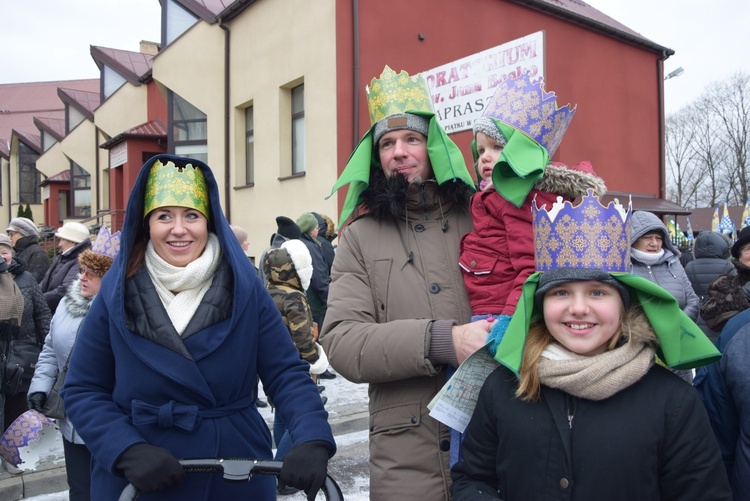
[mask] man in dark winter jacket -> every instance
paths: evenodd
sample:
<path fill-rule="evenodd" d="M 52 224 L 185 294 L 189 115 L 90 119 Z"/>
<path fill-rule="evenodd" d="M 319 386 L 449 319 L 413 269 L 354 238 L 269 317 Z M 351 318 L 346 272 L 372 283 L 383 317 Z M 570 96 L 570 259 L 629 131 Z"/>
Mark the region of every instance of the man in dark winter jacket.
<path fill-rule="evenodd" d="M 695 259 L 686 264 L 685 271 L 695 292 L 701 300 L 701 306 L 707 300 L 709 286 L 718 276 L 733 271 L 734 267 L 728 260 L 730 247 L 728 241 L 719 233 L 711 231 L 703 231 L 697 236 L 694 246 Z M 696 322 L 710 339 L 715 343 L 719 333 L 709 328 L 700 315 Z"/>
<path fill-rule="evenodd" d="M 744 310 L 727 322 L 716 343 L 723 356 L 719 361 L 701 368 L 697 373 L 694 383 L 703 401 L 720 448 L 735 500 L 750 500 L 750 446 L 744 438 L 750 434 L 750 416 L 746 414 L 750 404 L 750 338 L 750 310 Z"/>
<path fill-rule="evenodd" d="M 83 224 L 76 222 L 67 222 L 54 235 L 58 238 L 61 252 L 55 259 L 40 284 L 44 296 L 53 315 L 60 301 L 64 296 L 70 284 L 76 279 L 79 272 L 78 255 L 91 246 L 88 229 Z"/>
<path fill-rule="evenodd" d="M 26 263 L 27 270 L 33 277 L 37 283 L 40 283 L 50 266 L 50 260 L 46 252 L 38 245 L 39 230 L 33 221 L 27 218 L 19 217 L 12 219 L 6 231 L 12 242 L 13 249 L 16 253 L 16 258 Z"/>
<path fill-rule="evenodd" d="M 332 222 L 328 216 L 313 212 L 312 213 L 318 222 L 318 234 L 316 238 L 321 245 L 321 250 L 328 269 L 329 278 L 335 255 L 335 249 L 332 242 L 337 236 Z"/>

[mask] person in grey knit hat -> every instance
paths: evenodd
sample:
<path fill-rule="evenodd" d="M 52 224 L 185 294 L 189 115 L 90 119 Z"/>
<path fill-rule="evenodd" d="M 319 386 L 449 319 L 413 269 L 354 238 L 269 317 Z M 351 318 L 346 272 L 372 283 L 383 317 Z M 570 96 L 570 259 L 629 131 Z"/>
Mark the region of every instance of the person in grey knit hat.
<path fill-rule="evenodd" d="M 11 240 L 12 246 L 16 254 L 15 259 L 26 264 L 27 270 L 33 277 L 37 283 L 40 283 L 50 266 L 50 260 L 48 255 L 41 247 L 38 242 L 39 230 L 33 221 L 27 218 L 18 217 L 12 219 L 6 231 Z"/>

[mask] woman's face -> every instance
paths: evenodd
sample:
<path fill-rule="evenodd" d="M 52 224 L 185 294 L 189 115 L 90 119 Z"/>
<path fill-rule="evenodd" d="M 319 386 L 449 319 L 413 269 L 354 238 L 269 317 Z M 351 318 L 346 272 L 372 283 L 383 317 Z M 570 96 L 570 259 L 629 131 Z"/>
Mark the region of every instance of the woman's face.
<path fill-rule="evenodd" d="M 85 298 L 90 298 L 96 295 L 100 288 L 102 279 L 103 278 L 93 273 L 85 266 L 81 266 L 79 276 L 81 283 L 81 296 Z"/>
<path fill-rule="evenodd" d="M 661 234 L 657 233 L 653 233 L 644 235 L 635 241 L 632 247 L 640 251 L 650 253 L 657 253 L 661 251 L 663 243 L 663 239 Z"/>
<path fill-rule="evenodd" d="M 208 222 L 206 217 L 198 211 L 190 208 L 170 206 L 156 209 L 149 214 L 149 234 L 155 251 L 162 259 L 173 266 L 184 267 L 202 255 L 208 240 Z"/>
<path fill-rule="evenodd" d="M 607 351 L 608 343 L 619 330 L 623 311 L 623 304 L 618 289 L 613 286 L 597 281 L 576 281 L 565 283 L 546 292 L 543 299 L 543 317 L 548 330 L 555 340 L 570 352 L 587 356 L 599 354 Z"/>
<path fill-rule="evenodd" d="M 70 249 L 76 245 L 76 243 L 62 238 L 59 238 L 59 242 L 58 244 L 61 249 L 62 252 L 65 252 Z"/>
<path fill-rule="evenodd" d="M 744 244 L 740 249 L 738 254 L 740 263 L 746 266 L 750 266 L 750 244 Z"/>
<path fill-rule="evenodd" d="M 6 263 L 10 264 L 10 263 L 12 259 L 12 253 L 11 249 L 4 245 L 3 245 L 1 246 L 0 247 L 0 256 L 4 259 Z"/>
<path fill-rule="evenodd" d="M 504 147 L 493 138 L 481 132 L 477 132 L 476 137 L 476 146 L 478 155 L 477 166 L 479 174 L 484 181 L 490 182 L 493 169 Z"/>

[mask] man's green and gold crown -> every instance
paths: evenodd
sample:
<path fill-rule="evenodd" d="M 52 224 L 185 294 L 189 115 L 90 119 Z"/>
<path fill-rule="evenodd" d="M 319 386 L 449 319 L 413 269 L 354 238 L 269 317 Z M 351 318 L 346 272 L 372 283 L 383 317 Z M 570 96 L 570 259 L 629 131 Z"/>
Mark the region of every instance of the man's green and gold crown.
<path fill-rule="evenodd" d="M 144 207 L 144 218 L 155 209 L 170 206 L 193 208 L 209 218 L 208 193 L 206 180 L 200 169 L 189 163 L 178 166 L 172 160 L 163 165 L 161 160 L 157 159 L 152 166 L 147 180 Z"/>
<path fill-rule="evenodd" d="M 397 114 L 402 114 L 408 111 L 419 111 L 434 113 L 431 96 L 427 82 L 421 73 L 411 77 L 404 70 L 397 74 L 387 65 L 378 79 L 374 78 L 366 88 L 366 92 L 371 126 L 385 118 Z"/>

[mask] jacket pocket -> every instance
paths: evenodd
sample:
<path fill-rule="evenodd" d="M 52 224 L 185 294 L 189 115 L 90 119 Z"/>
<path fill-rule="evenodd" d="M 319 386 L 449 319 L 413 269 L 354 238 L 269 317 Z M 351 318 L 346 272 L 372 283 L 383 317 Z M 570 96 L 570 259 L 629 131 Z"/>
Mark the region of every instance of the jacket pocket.
<path fill-rule="evenodd" d="M 374 260 L 372 268 L 371 277 L 371 290 L 376 311 L 376 319 L 378 323 L 384 323 L 388 321 L 388 297 L 390 278 L 390 273 L 392 265 L 392 258 Z"/>
<path fill-rule="evenodd" d="M 475 251 L 469 256 L 461 256 L 459 259 L 459 264 L 463 271 L 470 274 L 479 276 L 491 274 L 498 260 L 497 256 L 492 256 Z"/>
<path fill-rule="evenodd" d="M 411 402 L 396 406 L 384 408 L 375 411 L 371 414 L 370 423 L 370 434 L 374 435 L 386 433 L 393 433 L 416 427 L 420 425 L 421 419 L 420 413 L 421 405 L 419 402 Z"/>

